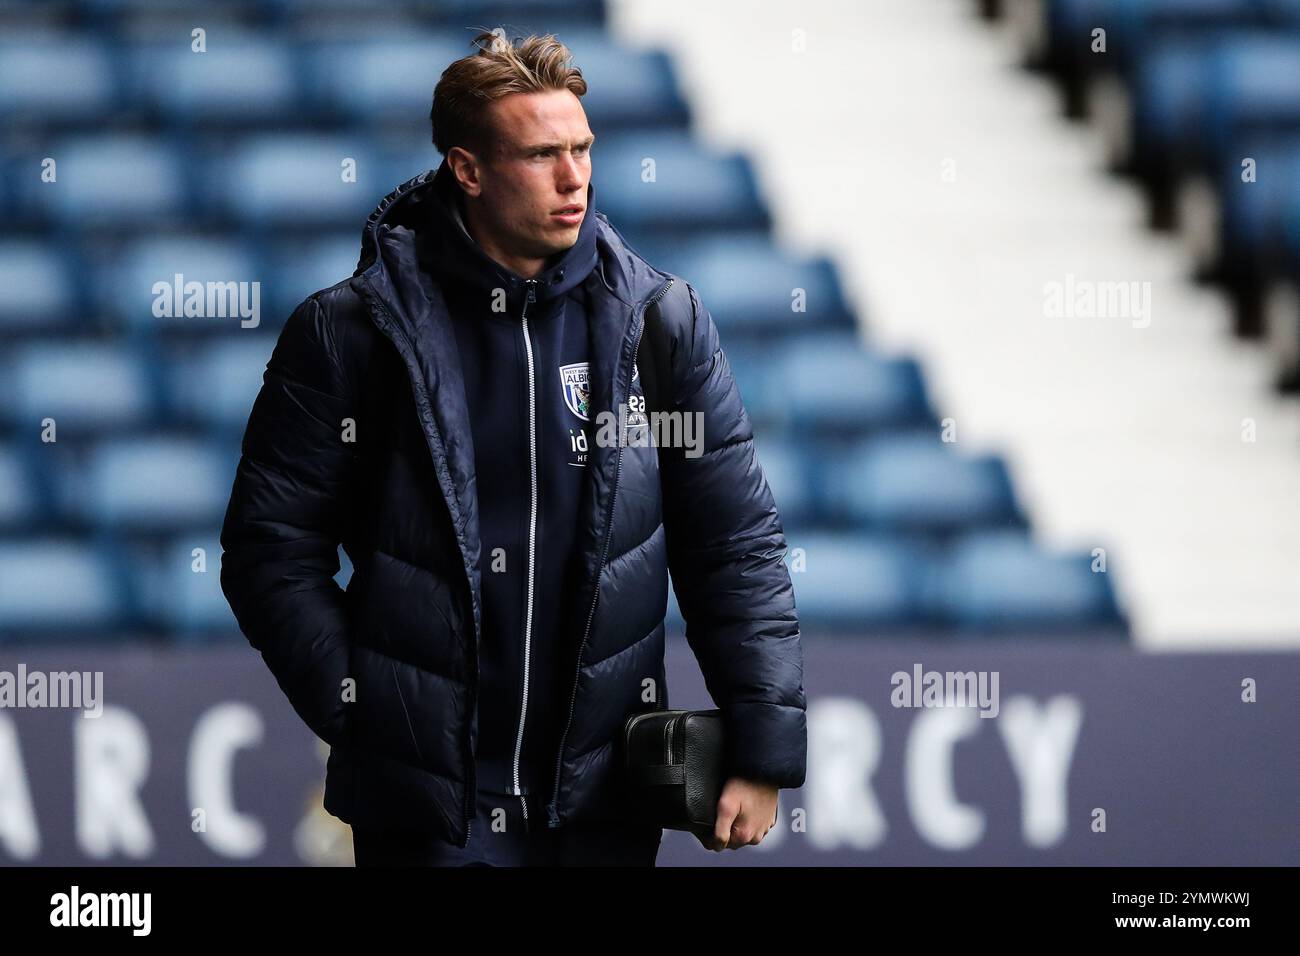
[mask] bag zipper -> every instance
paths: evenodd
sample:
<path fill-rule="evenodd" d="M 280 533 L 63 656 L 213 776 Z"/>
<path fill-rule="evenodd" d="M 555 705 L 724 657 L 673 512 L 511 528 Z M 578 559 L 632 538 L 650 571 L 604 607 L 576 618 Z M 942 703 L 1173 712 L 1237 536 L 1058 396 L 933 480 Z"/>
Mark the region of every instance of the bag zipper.
<path fill-rule="evenodd" d="M 582 664 L 582 656 L 590 631 L 599 594 L 599 583 L 607 555 L 612 529 L 614 510 L 619 482 L 624 445 L 620 442 L 616 458 L 615 476 L 612 487 L 604 540 L 595 578 L 592 599 L 583 635 L 578 648 L 574 680 L 565 728 L 561 736 L 557 756 L 555 782 L 551 801 L 547 806 L 549 828 L 561 827 L 557 805 L 562 772 L 562 761 L 565 743 L 571 726 Z M 642 305 L 639 311 L 643 317 L 646 310 L 661 299 L 675 282 L 675 278 L 670 278 L 667 283 Z M 638 329 L 632 357 L 633 367 L 644 330 L 644 320 Z"/>

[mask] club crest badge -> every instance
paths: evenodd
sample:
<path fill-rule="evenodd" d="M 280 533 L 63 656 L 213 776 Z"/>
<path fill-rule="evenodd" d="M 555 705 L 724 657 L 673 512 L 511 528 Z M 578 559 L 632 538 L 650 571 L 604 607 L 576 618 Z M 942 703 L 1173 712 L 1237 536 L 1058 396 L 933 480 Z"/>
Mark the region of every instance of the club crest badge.
<path fill-rule="evenodd" d="M 564 399 L 569 409 L 582 420 L 588 420 L 589 414 L 590 391 L 588 377 L 588 362 L 582 362 L 559 366 Z"/>

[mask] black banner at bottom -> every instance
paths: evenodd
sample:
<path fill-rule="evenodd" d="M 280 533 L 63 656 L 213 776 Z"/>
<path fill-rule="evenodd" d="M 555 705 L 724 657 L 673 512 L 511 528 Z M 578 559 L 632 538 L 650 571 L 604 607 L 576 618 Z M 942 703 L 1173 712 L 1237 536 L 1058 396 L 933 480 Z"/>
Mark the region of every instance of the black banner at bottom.
<path fill-rule="evenodd" d="M 969 940 L 1072 939 L 1082 934 L 1186 939 L 1197 935 L 1230 944 L 1240 934 L 1280 928 L 1296 875 L 1290 868 L 792 868 L 500 869 L 90 868 L 12 868 L 0 870 L 0 915 L 7 942 L 73 934 L 82 942 L 153 938 L 186 943 L 244 942 L 283 932 L 296 943 L 365 941 L 414 932 L 430 942 L 480 936 L 495 943 L 513 935 L 565 932 L 577 921 L 615 921 L 626 941 L 663 939 L 666 928 L 707 935 L 711 927 L 730 940 L 780 925 L 782 932 L 806 933 L 812 943 L 830 930 L 916 932 L 918 944 L 948 938 Z"/>

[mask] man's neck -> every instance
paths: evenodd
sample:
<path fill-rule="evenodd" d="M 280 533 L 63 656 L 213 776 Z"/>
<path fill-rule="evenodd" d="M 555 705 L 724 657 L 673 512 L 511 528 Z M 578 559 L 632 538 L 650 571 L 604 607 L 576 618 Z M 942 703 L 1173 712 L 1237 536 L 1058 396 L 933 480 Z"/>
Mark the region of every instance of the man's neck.
<path fill-rule="evenodd" d="M 500 265 L 525 279 L 534 278 L 546 268 L 547 258 L 534 259 L 511 256 L 492 241 L 485 231 L 478 228 L 475 218 L 468 208 L 463 194 L 457 197 L 457 205 L 467 232 L 471 238 L 487 256 Z"/>

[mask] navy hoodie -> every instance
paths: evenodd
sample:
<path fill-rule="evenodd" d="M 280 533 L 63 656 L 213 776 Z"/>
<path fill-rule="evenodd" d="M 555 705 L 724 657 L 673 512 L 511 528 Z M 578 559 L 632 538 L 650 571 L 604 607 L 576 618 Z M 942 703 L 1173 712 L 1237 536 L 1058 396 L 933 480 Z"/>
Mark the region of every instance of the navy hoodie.
<path fill-rule="evenodd" d="M 583 283 L 597 263 L 593 189 L 589 185 L 586 214 L 575 245 L 550 257 L 541 273 L 530 282 L 487 256 L 465 229 L 463 195 L 445 160 L 435 174 L 435 188 L 441 201 L 422 251 L 425 266 L 438 277 L 452 319 L 463 373 L 475 458 L 477 500 L 482 544 L 479 564 L 483 601 L 478 708 L 477 778 L 479 788 L 490 793 L 527 795 L 530 826 L 539 818 L 552 779 L 576 666 L 577 636 L 560 633 L 568 598 L 574 591 L 573 541 L 593 425 L 588 419 L 588 312 Z"/>

